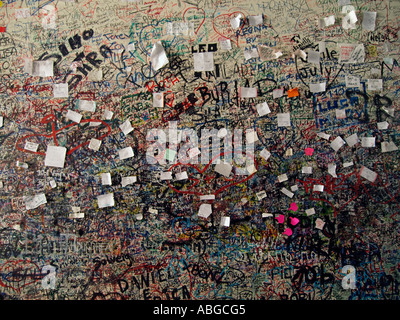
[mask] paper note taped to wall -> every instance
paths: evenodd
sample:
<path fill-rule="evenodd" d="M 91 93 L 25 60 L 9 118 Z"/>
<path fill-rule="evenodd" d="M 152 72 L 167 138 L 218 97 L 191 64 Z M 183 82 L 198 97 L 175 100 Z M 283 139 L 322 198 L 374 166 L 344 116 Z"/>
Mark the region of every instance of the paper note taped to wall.
<path fill-rule="evenodd" d="M 47 146 L 47 149 L 44 163 L 45 165 L 46 166 L 62 168 L 64 167 L 64 164 L 67 150 L 65 147 L 53 146 Z"/>
<path fill-rule="evenodd" d="M 212 208 L 211 204 L 201 204 L 199 208 L 198 215 L 199 216 L 203 218 L 208 218 L 212 212 Z"/>
<path fill-rule="evenodd" d="M 363 13 L 363 17 L 362 26 L 363 30 L 370 31 L 374 31 L 375 29 L 376 18 L 377 14 L 376 12 L 372 12 L 364 11 Z"/>
<path fill-rule="evenodd" d="M 35 76 L 46 77 L 53 76 L 53 70 L 54 62 L 51 60 L 46 60 L 42 61 L 33 61 L 32 64 L 32 75 Z"/>
<path fill-rule="evenodd" d="M 53 87 L 53 96 L 57 98 L 69 97 L 68 96 L 68 84 L 66 83 L 60 83 L 58 84 L 54 84 Z"/>
<path fill-rule="evenodd" d="M 202 72 L 203 71 L 214 71 L 214 59 L 213 52 L 200 52 L 198 53 L 193 53 L 194 65 L 194 71 Z"/>
<path fill-rule="evenodd" d="M 82 118 L 82 115 L 79 113 L 72 110 L 68 110 L 66 115 L 66 119 L 67 118 L 77 123 L 81 123 L 80 122 Z"/>
<path fill-rule="evenodd" d="M 23 199 L 25 203 L 26 209 L 27 210 L 32 210 L 38 207 L 43 204 L 46 204 L 47 202 L 46 197 L 44 193 L 42 193 L 32 196 L 23 196 Z"/>
<path fill-rule="evenodd" d="M 126 187 L 128 185 L 135 183 L 137 181 L 137 177 L 135 176 L 125 176 L 127 177 L 122 177 L 121 179 L 121 183 L 122 187 Z"/>
<path fill-rule="evenodd" d="M 120 160 L 122 160 L 133 157 L 134 155 L 134 153 L 132 147 L 128 147 L 118 150 L 118 152 Z"/>
<path fill-rule="evenodd" d="M 326 82 L 322 82 L 320 83 L 310 83 L 310 91 L 314 93 L 325 92 L 326 90 Z"/>
<path fill-rule="evenodd" d="M 164 66 L 169 63 L 166 53 L 162 44 L 160 40 L 153 45 L 153 47 L 151 53 L 150 60 L 152 64 L 153 69 L 156 71 L 163 67 Z"/>
<path fill-rule="evenodd" d="M 163 108 L 164 106 L 164 96 L 163 92 L 153 92 L 153 107 L 158 108 Z"/>
<path fill-rule="evenodd" d="M 363 165 L 360 171 L 360 176 L 366 179 L 371 182 L 374 182 L 378 176 L 377 173 L 369 169 L 364 166 Z"/>
<path fill-rule="evenodd" d="M 291 125 L 290 113 L 289 112 L 287 113 L 278 113 L 277 116 L 278 127 L 290 127 Z"/>
<path fill-rule="evenodd" d="M 132 130 L 133 132 L 133 126 L 132 128 L 131 123 L 129 119 L 126 120 L 126 121 L 119 126 L 120 130 L 125 134 L 123 135 L 128 135 Z"/>
<path fill-rule="evenodd" d="M 245 87 L 239 87 L 239 93 L 241 98 L 253 98 L 257 97 L 257 88 Z"/>
<path fill-rule="evenodd" d="M 363 44 L 341 43 L 342 44 L 338 44 L 339 50 L 339 58 L 338 62 L 341 63 L 363 63 L 365 58 L 365 51 L 364 46 Z"/>
<path fill-rule="evenodd" d="M 78 109 L 82 111 L 84 111 L 95 112 L 96 108 L 96 103 L 95 101 L 87 100 L 83 100 L 79 99 L 78 104 Z"/>
<path fill-rule="evenodd" d="M 98 204 L 99 208 L 111 207 L 115 205 L 114 200 L 114 195 L 113 193 L 109 193 L 107 194 L 101 195 L 97 197 Z"/>
<path fill-rule="evenodd" d="M 38 148 L 39 144 L 32 142 L 26 141 L 24 148 L 24 149 L 29 151 L 36 152 Z"/>

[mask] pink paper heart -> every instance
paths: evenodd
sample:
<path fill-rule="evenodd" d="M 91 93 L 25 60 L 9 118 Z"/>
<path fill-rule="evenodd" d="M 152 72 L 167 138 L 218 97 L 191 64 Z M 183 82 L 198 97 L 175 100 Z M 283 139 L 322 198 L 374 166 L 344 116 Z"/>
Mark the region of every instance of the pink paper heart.
<path fill-rule="evenodd" d="M 293 203 L 290 204 L 289 210 L 294 211 L 294 212 L 298 210 L 298 208 L 297 204 L 293 202 Z"/>
<path fill-rule="evenodd" d="M 299 219 L 295 217 L 289 217 L 291 220 L 291 224 L 294 225 L 298 224 L 299 223 Z"/>
<path fill-rule="evenodd" d="M 312 156 L 314 151 L 314 149 L 312 148 L 306 148 L 305 150 L 305 154 L 309 156 Z"/>
<path fill-rule="evenodd" d="M 289 236 L 291 236 L 293 234 L 292 230 L 290 228 L 286 228 L 284 232 L 282 233 Z"/>
<path fill-rule="evenodd" d="M 279 216 L 274 219 L 277 219 L 278 223 L 283 223 L 285 219 L 285 216 L 282 214 L 279 215 Z"/>

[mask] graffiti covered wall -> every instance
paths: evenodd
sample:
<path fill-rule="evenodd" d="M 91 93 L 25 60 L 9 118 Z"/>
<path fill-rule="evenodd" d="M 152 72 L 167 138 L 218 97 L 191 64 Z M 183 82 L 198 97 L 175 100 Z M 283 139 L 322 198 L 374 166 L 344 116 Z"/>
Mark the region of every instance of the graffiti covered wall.
<path fill-rule="evenodd" d="M 399 99 L 400 2 L 395 0 L 363 1 L 328 0 L 244 1 L 217 0 L 135 1 L 79 1 L 3 0 L 0 9 L 0 125 L 0 290 L 2 299 L 152 299 L 239 299 L 296 300 L 399 299 L 399 144 Z"/>

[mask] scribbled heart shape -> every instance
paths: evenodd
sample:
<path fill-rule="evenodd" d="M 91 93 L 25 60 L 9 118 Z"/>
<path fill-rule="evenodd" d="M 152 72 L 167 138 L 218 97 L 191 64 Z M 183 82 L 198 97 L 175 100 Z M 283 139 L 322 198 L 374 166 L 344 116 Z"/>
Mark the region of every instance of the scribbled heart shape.
<path fill-rule="evenodd" d="M 0 266 L 0 271 L 2 275 L 0 278 L 0 286 L 12 289 L 18 292 L 24 287 L 34 283 L 40 280 L 41 278 L 39 275 L 41 274 L 40 269 L 37 265 L 29 260 L 10 260 L 6 262 Z"/>
<path fill-rule="evenodd" d="M 167 180 L 168 186 L 177 193 L 186 194 L 198 195 L 199 196 L 212 194 L 216 196 L 221 192 L 231 187 L 244 182 L 250 179 L 254 176 L 255 172 L 250 175 L 246 176 L 242 179 L 235 180 L 236 175 L 233 179 L 228 179 L 224 177 L 224 179 L 227 183 L 227 184 L 219 188 L 215 191 L 211 193 L 205 193 L 199 192 L 195 190 L 190 190 L 193 188 L 200 183 L 200 180 L 193 178 L 188 179 L 195 182 L 188 188 L 189 190 L 180 190 L 176 188 L 171 184 L 169 180 Z M 199 174 L 203 175 L 212 163 L 216 159 L 228 153 L 222 152 L 209 161 L 207 165 L 201 170 L 196 166 L 192 164 L 185 164 L 177 163 L 170 167 L 168 171 L 172 171 L 175 168 L 179 166 L 187 166 L 192 168 L 196 170 Z M 254 161 L 254 165 L 257 170 L 257 165 L 253 156 L 250 158 Z"/>
<path fill-rule="evenodd" d="M 222 14 L 216 17 L 213 21 L 213 28 L 216 33 L 226 39 L 228 39 L 234 42 L 238 47 L 239 45 L 239 36 L 240 35 L 236 36 L 238 30 L 240 31 L 243 29 L 244 25 L 242 22 L 241 26 L 237 29 L 233 29 L 230 23 L 230 20 L 235 16 L 240 13 L 242 15 L 242 19 L 246 20 L 246 17 L 244 13 L 239 11 L 236 11 L 229 14 Z M 232 34 L 233 32 L 233 36 L 228 36 L 224 33 L 226 32 Z"/>
<path fill-rule="evenodd" d="M 186 22 L 186 17 L 189 18 L 190 14 L 191 13 L 187 11 L 195 12 L 201 12 L 203 16 L 203 18 L 196 30 L 194 31 L 196 35 L 203 24 L 204 24 L 205 20 L 205 12 L 203 9 L 195 7 L 188 7 L 183 13 L 183 21 Z M 194 13 L 193 13 L 193 15 L 197 15 Z"/>

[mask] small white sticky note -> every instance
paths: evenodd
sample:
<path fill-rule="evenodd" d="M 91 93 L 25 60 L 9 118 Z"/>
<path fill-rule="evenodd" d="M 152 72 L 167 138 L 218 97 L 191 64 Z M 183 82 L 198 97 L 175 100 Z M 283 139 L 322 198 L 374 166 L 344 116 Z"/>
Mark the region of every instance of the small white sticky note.
<path fill-rule="evenodd" d="M 55 98 L 59 98 L 68 97 L 68 84 L 66 83 L 61 83 L 59 84 L 54 84 L 53 87 L 53 95 Z"/>
<path fill-rule="evenodd" d="M 202 200 L 213 200 L 215 199 L 215 195 L 211 194 L 209 195 L 203 195 L 199 196 L 199 199 Z"/>
<path fill-rule="evenodd" d="M 280 183 L 288 180 L 287 174 L 282 174 L 277 177 L 277 178 Z"/>
<path fill-rule="evenodd" d="M 79 113 L 72 110 L 68 110 L 66 115 L 66 119 L 67 118 L 75 122 L 80 123 L 81 119 L 82 119 L 82 115 Z"/>
<path fill-rule="evenodd" d="M 219 163 L 221 164 L 216 164 L 214 170 L 218 173 L 225 176 L 225 177 L 229 177 L 230 174 L 232 170 L 232 165 L 228 163 Z"/>
<path fill-rule="evenodd" d="M 24 148 L 26 150 L 33 151 L 31 152 L 36 152 L 38 148 L 39 144 L 32 142 L 26 141 Z"/>
<path fill-rule="evenodd" d="M 193 53 L 194 65 L 194 71 L 200 71 L 198 72 L 207 71 L 214 71 L 214 59 L 213 52 L 201 52 L 197 53 Z"/>
<path fill-rule="evenodd" d="M 381 152 L 385 153 L 386 152 L 390 152 L 398 150 L 398 148 L 394 143 L 393 141 L 387 142 L 383 141 L 385 142 L 381 142 Z"/>
<path fill-rule="evenodd" d="M 229 227 L 230 223 L 230 217 L 224 216 L 222 216 L 221 219 L 220 225 L 224 227 Z"/>
<path fill-rule="evenodd" d="M 323 230 L 325 223 L 322 219 L 318 218 L 317 218 L 315 222 L 315 228 L 321 230 Z"/>
<path fill-rule="evenodd" d="M 134 156 L 134 153 L 132 147 L 128 147 L 118 150 L 118 152 L 120 160 L 123 160 Z"/>
<path fill-rule="evenodd" d="M 262 213 L 262 218 L 274 217 L 273 216 L 273 214 L 271 213 Z"/>
<path fill-rule="evenodd" d="M 247 130 L 246 131 L 246 142 L 250 144 L 255 142 L 259 140 L 258 137 L 257 132 L 253 129 L 249 129 Z"/>
<path fill-rule="evenodd" d="M 275 98 L 279 98 L 283 96 L 283 89 L 274 89 L 273 92 L 273 96 L 274 100 Z"/>
<path fill-rule="evenodd" d="M 96 107 L 96 103 L 95 101 L 85 100 L 80 100 L 79 98 L 78 106 L 79 110 L 84 111 L 95 112 Z"/>
<path fill-rule="evenodd" d="M 263 23 L 263 16 L 262 14 L 260 15 L 248 16 L 249 25 L 252 26 L 259 25 Z"/>
<path fill-rule="evenodd" d="M 324 188 L 324 185 L 315 184 L 313 187 L 313 191 L 323 192 Z"/>
<path fill-rule="evenodd" d="M 302 51 L 304 50 L 298 49 L 294 52 L 294 55 L 301 58 L 305 60 L 307 57 L 307 56 L 306 52 Z"/>
<path fill-rule="evenodd" d="M 204 218 L 208 218 L 212 212 L 212 208 L 211 204 L 201 204 L 199 208 L 198 215 L 199 216 Z"/>
<path fill-rule="evenodd" d="M 135 176 L 125 176 L 127 177 L 122 177 L 121 179 L 121 183 L 122 187 L 124 187 L 131 184 L 135 183 L 137 181 L 137 177 Z"/>
<path fill-rule="evenodd" d="M 98 151 L 100 147 L 102 142 L 100 142 L 102 141 L 94 138 L 93 137 L 90 141 L 89 146 L 88 145 L 89 149 L 95 150 L 93 151 Z"/>
<path fill-rule="evenodd" d="M 345 119 L 346 117 L 346 110 L 344 109 L 337 109 L 335 110 L 336 118 L 337 119 Z"/>
<path fill-rule="evenodd" d="M 35 76 L 46 77 L 53 76 L 53 72 L 54 62 L 51 60 L 46 60 L 42 61 L 33 61 L 32 64 L 32 75 Z"/>
<path fill-rule="evenodd" d="M 0 127 L 3 127 L 4 120 L 3 116 L 0 116 Z"/>
<path fill-rule="evenodd" d="M 172 172 L 166 171 L 168 172 L 160 172 L 160 180 L 164 181 L 165 180 L 170 180 L 174 179 L 172 177 Z"/>
<path fill-rule="evenodd" d="M 267 102 L 262 102 L 264 103 L 257 104 L 256 107 L 258 113 L 261 118 L 263 116 L 270 113 L 271 111 L 269 107 Z"/>
<path fill-rule="evenodd" d="M 69 216 L 70 219 L 80 219 L 84 218 L 85 215 L 84 212 L 72 212 L 74 213 L 70 213 Z"/>
<path fill-rule="evenodd" d="M 179 181 L 182 180 L 188 179 L 188 175 L 186 171 L 182 172 L 180 172 L 175 174 L 175 179 Z"/>
<path fill-rule="evenodd" d="M 241 98 L 253 98 L 257 97 L 257 88 L 245 87 L 240 87 L 239 89 L 239 93 Z"/>
<path fill-rule="evenodd" d="M 320 83 L 310 83 L 310 91 L 314 93 L 325 92 L 326 90 L 326 82 L 322 82 Z"/>
<path fill-rule="evenodd" d="M 16 164 L 17 167 L 23 168 L 27 169 L 28 168 L 28 164 L 23 162 L 17 161 Z"/>
<path fill-rule="evenodd" d="M 257 170 L 254 164 L 250 165 L 246 167 L 247 173 L 249 175 L 253 174 L 253 173 L 257 172 Z"/>
<path fill-rule="evenodd" d="M 336 171 L 336 167 L 337 167 L 335 163 L 331 163 L 329 164 L 328 165 L 328 172 L 332 177 L 337 178 Z"/>
<path fill-rule="evenodd" d="M 287 189 L 286 188 L 282 188 L 280 191 L 290 198 L 292 198 L 294 195 L 294 193 L 293 193 Z"/>
<path fill-rule="evenodd" d="M 53 146 L 47 146 L 47 149 L 45 159 L 45 163 L 44 161 L 45 166 L 56 167 L 63 168 L 64 166 L 65 159 L 67 150 L 65 147 Z"/>
<path fill-rule="evenodd" d="M 290 112 L 286 113 L 278 113 L 277 116 L 278 127 L 290 127 L 291 125 Z"/>
<path fill-rule="evenodd" d="M 294 192 L 299 190 L 299 189 L 297 185 L 293 185 L 292 187 L 291 185 L 291 191 Z"/>
<path fill-rule="evenodd" d="M 267 196 L 266 192 L 264 190 L 256 193 L 257 198 L 259 201 L 263 199 Z"/>
<path fill-rule="evenodd" d="M 388 129 L 389 125 L 390 124 L 386 121 L 382 121 L 384 122 L 378 122 L 377 124 L 377 128 L 380 130 L 384 130 Z"/>
<path fill-rule="evenodd" d="M 348 161 L 350 162 L 344 162 L 343 165 L 344 168 L 349 167 L 354 165 L 353 161 Z"/>
<path fill-rule="evenodd" d="M 103 118 L 105 120 L 111 120 L 113 116 L 114 113 L 111 111 L 106 109 L 105 111 L 104 109 Z"/>
<path fill-rule="evenodd" d="M 374 31 L 375 29 L 376 17 L 377 13 L 375 12 L 370 12 L 364 11 L 363 13 L 363 17 L 362 26 L 363 30 L 370 31 Z"/>
<path fill-rule="evenodd" d="M 346 74 L 345 79 L 346 87 L 351 88 L 356 88 L 360 87 L 360 77 L 357 76 L 347 75 Z"/>
<path fill-rule="evenodd" d="M 169 61 L 167 57 L 166 53 L 162 44 L 161 41 L 157 41 L 153 46 L 151 53 L 150 60 L 152 64 L 153 69 L 156 71 L 158 70 L 167 64 L 168 64 Z"/>
<path fill-rule="evenodd" d="M 164 106 L 164 96 L 162 92 L 153 92 L 153 107 L 158 108 L 163 108 Z"/>
<path fill-rule="evenodd" d="M 243 53 L 246 60 L 249 60 L 253 58 L 257 58 L 259 57 L 259 53 L 257 49 L 258 48 L 252 48 L 247 50 L 246 51 L 245 49 Z"/>
<path fill-rule="evenodd" d="M 171 162 L 174 161 L 175 157 L 177 153 L 177 151 L 167 148 L 165 151 L 164 155 L 164 159 L 166 159 Z"/>
<path fill-rule="evenodd" d="M 235 29 L 239 28 L 241 21 L 242 16 L 243 15 L 239 14 L 238 15 L 230 20 L 231 27 L 234 29 Z"/>
<path fill-rule="evenodd" d="M 49 184 L 51 188 L 55 188 L 57 185 L 55 180 L 53 179 L 52 178 L 49 182 Z"/>
<path fill-rule="evenodd" d="M 369 79 L 367 80 L 368 88 L 367 90 L 372 91 L 381 90 L 383 87 L 383 83 L 382 79 Z"/>
<path fill-rule="evenodd" d="M 114 194 L 112 193 L 107 193 L 109 194 L 99 195 L 97 198 L 99 208 L 110 207 L 114 206 Z"/>
<path fill-rule="evenodd" d="M 127 50 L 130 51 L 135 51 L 135 44 L 133 43 L 129 43 L 127 46 Z"/>
<path fill-rule="evenodd" d="M 43 193 L 32 196 L 23 196 L 23 199 L 25 203 L 26 209 L 27 210 L 31 210 L 36 208 L 43 204 L 46 204 L 47 202 L 46 197 L 44 193 Z"/>
<path fill-rule="evenodd" d="M 331 135 L 322 132 L 318 132 L 320 133 L 317 133 L 317 136 L 322 138 L 326 140 L 329 140 L 330 136 Z"/>
<path fill-rule="evenodd" d="M 193 158 L 201 153 L 201 152 L 198 147 L 193 148 L 189 149 L 187 153 L 188 153 L 189 158 Z"/>
<path fill-rule="evenodd" d="M 368 148 L 375 147 L 375 137 L 362 137 L 361 142 L 361 146 L 365 148 Z"/>
<path fill-rule="evenodd" d="M 220 47 L 221 49 L 226 50 L 231 50 L 232 48 L 230 39 L 227 39 L 219 41 Z"/>
<path fill-rule="evenodd" d="M 133 132 L 133 126 L 132 128 L 131 123 L 129 119 L 127 119 L 124 123 L 119 126 L 120 130 L 125 134 L 123 135 L 128 135 L 132 130 Z"/>
<path fill-rule="evenodd" d="M 312 167 L 302 167 L 302 173 L 305 174 L 312 174 Z"/>
<path fill-rule="evenodd" d="M 348 147 L 352 147 L 359 142 L 361 141 L 359 139 L 357 133 L 355 133 L 347 137 L 345 137 L 345 138 L 346 143 L 350 146 Z"/>
<path fill-rule="evenodd" d="M 108 173 L 102 173 L 101 176 L 102 185 L 112 185 L 111 175 L 108 171 Z"/>
<path fill-rule="evenodd" d="M 154 208 L 149 208 L 148 211 L 149 213 L 154 214 L 158 214 L 158 210 Z"/>
<path fill-rule="evenodd" d="M 315 209 L 313 208 L 308 208 L 310 209 L 306 209 L 305 212 L 307 216 L 314 215 L 315 213 Z"/>
<path fill-rule="evenodd" d="M 271 154 L 268 150 L 264 148 L 261 152 L 260 150 L 260 153 L 259 153 L 261 157 L 265 160 L 269 160 L 268 159 L 271 155 Z"/>
<path fill-rule="evenodd" d="M 364 166 L 363 165 L 360 171 L 360 176 L 366 179 L 371 182 L 373 182 L 375 181 L 377 177 L 377 173 L 369 169 Z"/>
<path fill-rule="evenodd" d="M 337 152 L 345 143 L 345 142 L 339 135 L 338 137 L 334 139 L 331 143 L 331 145 L 332 149 L 333 149 Z"/>

